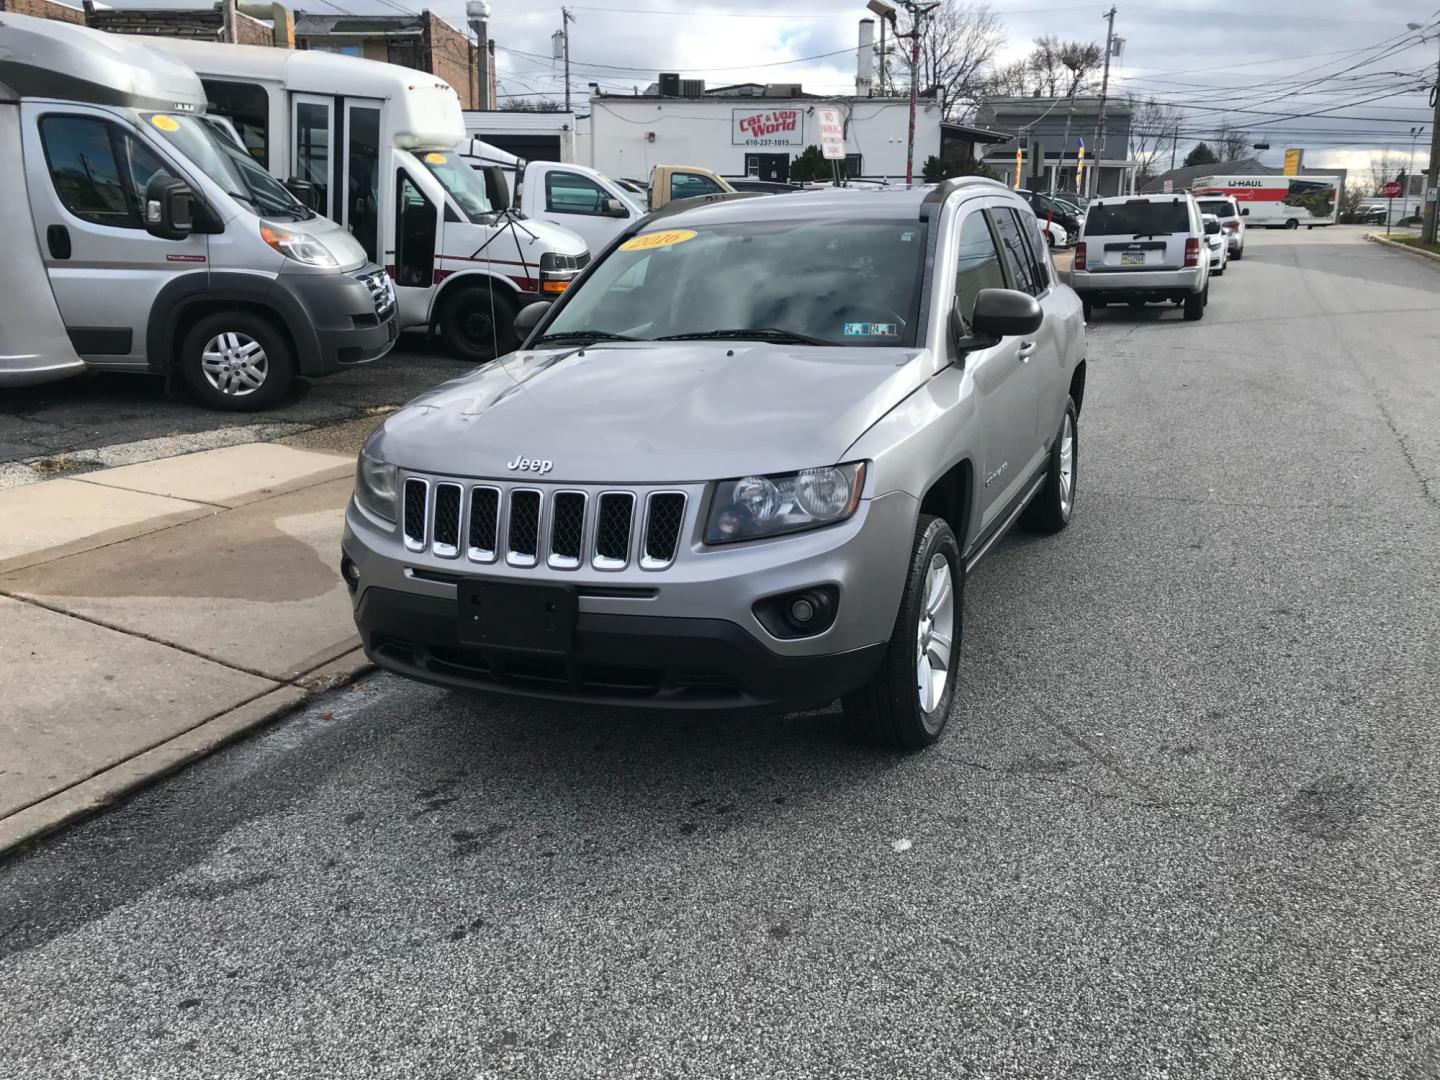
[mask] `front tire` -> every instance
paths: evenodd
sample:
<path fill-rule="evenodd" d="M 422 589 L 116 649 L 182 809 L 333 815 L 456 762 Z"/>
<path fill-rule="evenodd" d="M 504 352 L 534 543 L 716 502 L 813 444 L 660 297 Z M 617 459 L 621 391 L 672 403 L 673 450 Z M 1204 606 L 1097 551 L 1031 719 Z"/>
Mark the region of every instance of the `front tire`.
<path fill-rule="evenodd" d="M 283 395 L 293 379 L 294 365 L 288 341 L 270 320 L 251 311 L 233 310 L 206 315 L 193 325 L 181 343 L 178 361 L 182 376 L 194 395 L 204 407 L 224 411 L 255 411 L 269 407 Z"/>
<path fill-rule="evenodd" d="M 906 582 L 892 634 L 878 671 L 867 685 L 843 698 L 844 712 L 861 733 L 878 744 L 915 752 L 934 743 L 946 728 L 953 702 L 963 623 L 963 567 L 955 535 L 943 519 L 921 514 L 917 525 Z"/>
<path fill-rule="evenodd" d="M 1298 229 L 1299 223 L 1297 219 L 1288 219 L 1285 223 L 1284 228 L 1288 230 L 1294 230 Z"/>
<path fill-rule="evenodd" d="M 1048 457 L 1047 472 L 1045 483 L 1026 509 L 1020 521 L 1028 530 L 1049 534 L 1058 533 L 1068 525 L 1073 510 L 1078 474 L 1078 411 L 1072 399 L 1067 398 L 1066 411 Z"/>
<path fill-rule="evenodd" d="M 497 290 L 480 286 L 460 287 L 445 300 L 438 323 L 443 346 L 457 358 L 474 363 L 485 363 L 513 350 L 519 344 L 514 328 L 516 309 L 512 301 Z"/>
<path fill-rule="evenodd" d="M 1082 313 L 1084 321 L 1088 323 L 1092 321 L 1094 312 L 1094 306 L 1091 301 L 1082 299 Z"/>

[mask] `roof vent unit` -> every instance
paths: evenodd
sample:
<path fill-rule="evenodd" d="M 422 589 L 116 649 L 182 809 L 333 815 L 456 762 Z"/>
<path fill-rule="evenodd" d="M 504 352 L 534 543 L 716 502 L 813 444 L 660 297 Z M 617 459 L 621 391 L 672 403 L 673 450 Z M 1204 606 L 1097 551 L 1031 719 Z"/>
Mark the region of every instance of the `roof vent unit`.
<path fill-rule="evenodd" d="M 776 84 L 766 84 L 765 91 L 765 96 L 771 98 L 797 98 L 803 96 L 802 84 L 795 83 Z"/>
<path fill-rule="evenodd" d="M 660 97 L 678 97 L 681 93 L 681 81 L 679 73 L 660 73 L 658 81 Z"/>
<path fill-rule="evenodd" d="M 680 82 L 680 95 L 687 98 L 698 98 L 704 96 L 705 92 L 705 81 L 702 79 L 682 79 Z"/>

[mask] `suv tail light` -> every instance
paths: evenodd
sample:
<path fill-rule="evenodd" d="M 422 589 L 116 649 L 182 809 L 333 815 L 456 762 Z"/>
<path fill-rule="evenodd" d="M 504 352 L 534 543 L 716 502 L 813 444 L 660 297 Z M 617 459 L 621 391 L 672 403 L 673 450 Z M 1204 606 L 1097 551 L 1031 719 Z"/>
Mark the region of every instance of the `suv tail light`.
<path fill-rule="evenodd" d="M 1223 227 L 1234 229 L 1238 229 L 1241 221 L 1237 218 L 1227 220 L 1223 223 Z"/>
<path fill-rule="evenodd" d="M 1073 258 L 1073 269 L 1082 270 L 1086 270 L 1086 244 L 1083 242 L 1078 242 L 1075 247 Z"/>
<path fill-rule="evenodd" d="M 1200 246 L 1200 239 L 1191 237 L 1186 240 L 1185 248 L 1184 265 L 1186 268 L 1198 266 L 1199 262 Z"/>

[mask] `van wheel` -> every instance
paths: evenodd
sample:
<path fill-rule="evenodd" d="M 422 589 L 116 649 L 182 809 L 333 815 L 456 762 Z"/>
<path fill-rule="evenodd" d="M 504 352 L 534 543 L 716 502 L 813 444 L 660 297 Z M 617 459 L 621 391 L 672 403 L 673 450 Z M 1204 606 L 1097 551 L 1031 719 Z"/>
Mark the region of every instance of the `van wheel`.
<path fill-rule="evenodd" d="M 1297 219 L 1288 219 L 1285 223 L 1284 227 L 1288 230 L 1294 230 L 1298 229 L 1299 223 Z"/>
<path fill-rule="evenodd" d="M 910 751 L 920 750 L 938 740 L 948 722 L 954 693 L 963 622 L 963 567 L 954 533 L 943 519 L 922 514 L 917 523 L 909 571 L 893 631 L 879 668 L 869 684 L 843 698 L 845 714 L 864 736 L 883 745 Z"/>
<path fill-rule="evenodd" d="M 438 321 L 443 346 L 457 358 L 475 363 L 487 362 L 513 350 L 518 343 L 514 329 L 515 307 L 508 297 L 495 290 L 481 286 L 472 286 L 456 290 L 446 300 Z"/>
<path fill-rule="evenodd" d="M 1048 457 L 1046 481 L 1022 515 L 1021 522 L 1028 530 L 1049 534 L 1058 533 L 1068 525 L 1073 508 L 1078 476 L 1078 413 L 1073 400 L 1067 398 L 1066 411 Z"/>
<path fill-rule="evenodd" d="M 1207 300 L 1208 284 L 1205 291 L 1187 295 L 1184 301 L 1184 307 L 1183 316 L 1186 321 L 1197 321 L 1203 318 Z"/>
<path fill-rule="evenodd" d="M 268 407 L 282 396 L 292 381 L 294 368 L 290 347 L 283 334 L 267 319 L 255 313 L 238 310 L 219 312 L 202 318 L 185 334 L 178 359 L 182 375 L 194 394 L 205 407 L 229 411 L 253 411 Z"/>

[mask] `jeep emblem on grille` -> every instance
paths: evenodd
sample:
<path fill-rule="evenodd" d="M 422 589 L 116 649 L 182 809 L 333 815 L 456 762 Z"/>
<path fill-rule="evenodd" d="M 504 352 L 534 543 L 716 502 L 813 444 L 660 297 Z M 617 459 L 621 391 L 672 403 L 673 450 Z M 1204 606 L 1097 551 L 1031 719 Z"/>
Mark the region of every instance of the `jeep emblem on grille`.
<path fill-rule="evenodd" d="M 518 456 L 506 464 L 506 468 L 513 471 L 529 471 L 541 474 L 546 474 L 554 468 L 551 460 L 534 459 Z"/>

